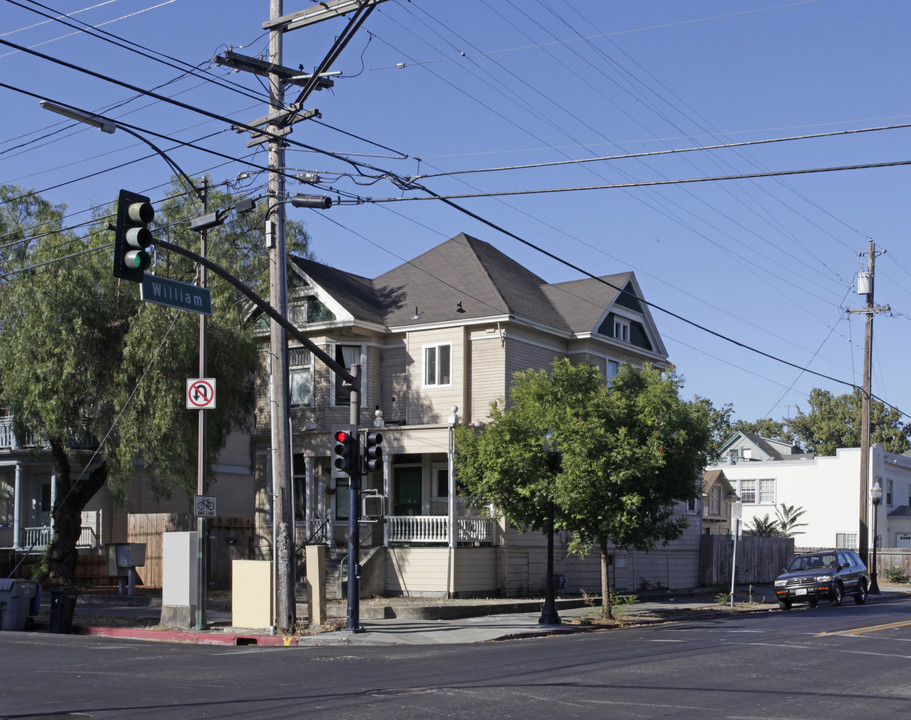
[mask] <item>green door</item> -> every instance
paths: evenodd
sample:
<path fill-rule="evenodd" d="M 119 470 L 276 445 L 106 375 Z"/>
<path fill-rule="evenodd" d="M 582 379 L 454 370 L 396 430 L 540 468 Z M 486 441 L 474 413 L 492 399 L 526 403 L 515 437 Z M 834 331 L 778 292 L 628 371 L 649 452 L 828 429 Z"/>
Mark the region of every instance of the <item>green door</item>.
<path fill-rule="evenodd" d="M 413 516 L 420 515 L 422 511 L 422 468 L 396 468 L 394 476 L 393 499 L 393 515 L 400 516 Z"/>

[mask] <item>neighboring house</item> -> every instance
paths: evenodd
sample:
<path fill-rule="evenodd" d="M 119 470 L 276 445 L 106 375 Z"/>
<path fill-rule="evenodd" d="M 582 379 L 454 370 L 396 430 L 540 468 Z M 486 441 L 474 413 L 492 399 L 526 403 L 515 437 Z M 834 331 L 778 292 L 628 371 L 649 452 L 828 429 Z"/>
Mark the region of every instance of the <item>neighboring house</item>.
<path fill-rule="evenodd" d="M 813 455 L 805 452 L 798 446 L 776 440 L 768 439 L 751 433 L 737 432 L 723 444 L 719 451 L 719 457 L 729 464 L 735 464 L 741 462 L 758 462 L 780 460 L 793 460 L 804 459 Z"/>
<path fill-rule="evenodd" d="M 723 470 L 706 470 L 703 475 L 702 488 L 702 529 L 704 534 L 713 534 L 730 535 L 732 531 L 732 507 L 734 503 L 739 501 L 736 491 L 728 480 Z"/>
<path fill-rule="evenodd" d="M 744 528 L 751 526 L 755 518 L 767 516 L 775 520 L 775 508 L 782 503 L 807 510 L 800 520 L 807 524 L 795 538 L 797 547 L 841 547 L 857 549 L 860 511 L 860 448 L 837 449 L 835 456 L 818 456 L 808 453 L 797 452 L 756 460 L 722 463 L 709 469 L 722 469 L 742 501 L 742 515 Z M 911 547 L 911 456 L 889 453 L 879 444 L 873 444 L 870 453 L 869 485 L 871 489 L 877 481 L 883 489 L 883 498 L 878 510 L 877 529 L 880 547 Z M 868 498 L 869 544 L 872 548 L 873 526 L 873 504 Z M 732 449 L 744 442 L 756 443 L 750 438 L 735 437 L 724 445 Z"/>
<path fill-rule="evenodd" d="M 385 522 L 364 523 L 361 530 L 362 543 L 374 546 L 362 567 L 362 593 L 453 595 L 475 593 L 521 594 L 542 589 L 544 582 L 544 536 L 537 533 L 520 535 L 489 519 L 482 510 L 464 505 L 453 476 L 453 424 L 485 422 L 492 404 L 507 397 L 514 371 L 549 368 L 559 356 L 596 365 L 609 381 L 623 362 L 668 367 L 666 351 L 633 272 L 557 284 L 547 283 L 486 242 L 461 234 L 376 278 L 361 277 L 308 260 L 294 259 L 289 268 L 288 317 L 319 346 L 347 367 L 359 361 L 362 369 L 361 427 L 383 426 L 383 469 L 365 476 L 362 487 L 387 498 Z M 341 546 L 347 536 L 348 480 L 334 480 L 329 470 L 332 426 L 349 422 L 349 396 L 342 384 L 304 348 L 291 341 L 289 350 L 294 498 L 298 544 L 325 540 Z M 679 588 L 697 583 L 699 518 L 695 504 L 679 509 L 693 518 L 685 539 L 649 554 L 620 551 L 613 553 L 612 579 L 617 588 L 633 589 L 644 581 Z M 265 560 L 272 556 L 269 388 L 261 382 L 254 436 L 258 553 Z M 601 588 L 598 559 L 560 557 L 556 569 L 572 590 Z M 268 317 L 259 316 L 256 321 L 267 359 Z"/>
<path fill-rule="evenodd" d="M 7 556 L 4 565 L 14 565 L 23 554 L 41 554 L 53 537 L 53 518 L 51 512 L 58 490 L 49 448 L 29 438 L 16 438 L 11 416 L 0 415 L 0 554 Z M 141 463 L 137 463 L 133 482 L 126 492 L 126 504 L 121 507 L 115 505 L 107 487 L 102 488 L 88 503 L 82 514 L 82 530 L 77 546 L 80 553 L 104 554 L 106 545 L 129 542 L 128 519 L 131 514 L 192 513 L 192 496 L 176 489 L 169 497 L 158 497 L 153 491 L 154 485 Z M 252 519 L 254 511 L 249 433 L 231 434 L 212 471 L 208 494 L 216 497 L 219 517 Z M 100 464 L 101 458 L 95 456 L 97 440 L 88 438 L 70 445 L 72 470 L 77 476 L 88 463 Z"/>

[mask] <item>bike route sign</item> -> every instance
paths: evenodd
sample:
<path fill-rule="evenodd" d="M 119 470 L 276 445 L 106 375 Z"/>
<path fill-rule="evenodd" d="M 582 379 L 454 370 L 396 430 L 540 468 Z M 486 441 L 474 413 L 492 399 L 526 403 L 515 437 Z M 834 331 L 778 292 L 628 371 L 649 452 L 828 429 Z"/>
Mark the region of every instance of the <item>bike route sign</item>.
<path fill-rule="evenodd" d="M 216 504 L 216 496 L 210 496 L 196 495 L 194 503 L 195 513 L 195 517 L 217 517 Z"/>

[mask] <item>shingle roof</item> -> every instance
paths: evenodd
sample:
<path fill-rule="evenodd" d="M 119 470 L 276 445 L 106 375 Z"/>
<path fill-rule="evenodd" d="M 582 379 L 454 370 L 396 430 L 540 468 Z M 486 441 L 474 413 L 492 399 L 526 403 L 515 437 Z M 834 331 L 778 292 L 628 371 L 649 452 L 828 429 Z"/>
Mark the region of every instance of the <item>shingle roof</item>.
<path fill-rule="evenodd" d="M 324 288 L 357 319 L 392 326 L 441 322 L 498 316 L 509 316 L 565 334 L 595 331 L 602 315 L 633 276 L 630 272 L 604 276 L 606 284 L 593 278 L 550 285 L 541 278 L 490 244 L 462 233 L 372 280 L 336 269 L 311 260 L 294 258 L 293 262 L 315 283 Z M 464 313 L 456 312 L 459 302 Z M 416 309 L 421 318 L 413 320 Z"/>

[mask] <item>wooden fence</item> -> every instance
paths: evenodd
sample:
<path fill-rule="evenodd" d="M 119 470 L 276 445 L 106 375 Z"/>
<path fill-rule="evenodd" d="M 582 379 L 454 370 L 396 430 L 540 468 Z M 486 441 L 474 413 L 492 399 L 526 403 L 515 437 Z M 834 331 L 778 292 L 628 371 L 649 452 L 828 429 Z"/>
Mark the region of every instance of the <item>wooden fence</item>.
<path fill-rule="evenodd" d="M 234 559 L 248 559 L 252 558 L 253 520 L 248 518 L 216 518 L 208 520 L 207 526 L 209 546 L 208 567 L 208 584 L 210 589 L 231 589 L 231 564 Z M 136 569 L 143 584 L 148 587 L 162 587 L 162 554 L 163 532 L 196 531 L 196 519 L 187 513 L 177 514 L 130 514 L 128 524 L 128 542 L 146 544 L 145 566 Z"/>
<path fill-rule="evenodd" d="M 735 582 L 739 584 L 760 583 L 770 583 L 778 576 L 794 555 L 794 538 L 772 538 L 744 535 L 737 543 L 736 568 Z M 702 535 L 701 539 L 700 552 L 700 576 L 702 585 L 730 587 L 734 546 L 733 540 L 727 535 Z"/>

